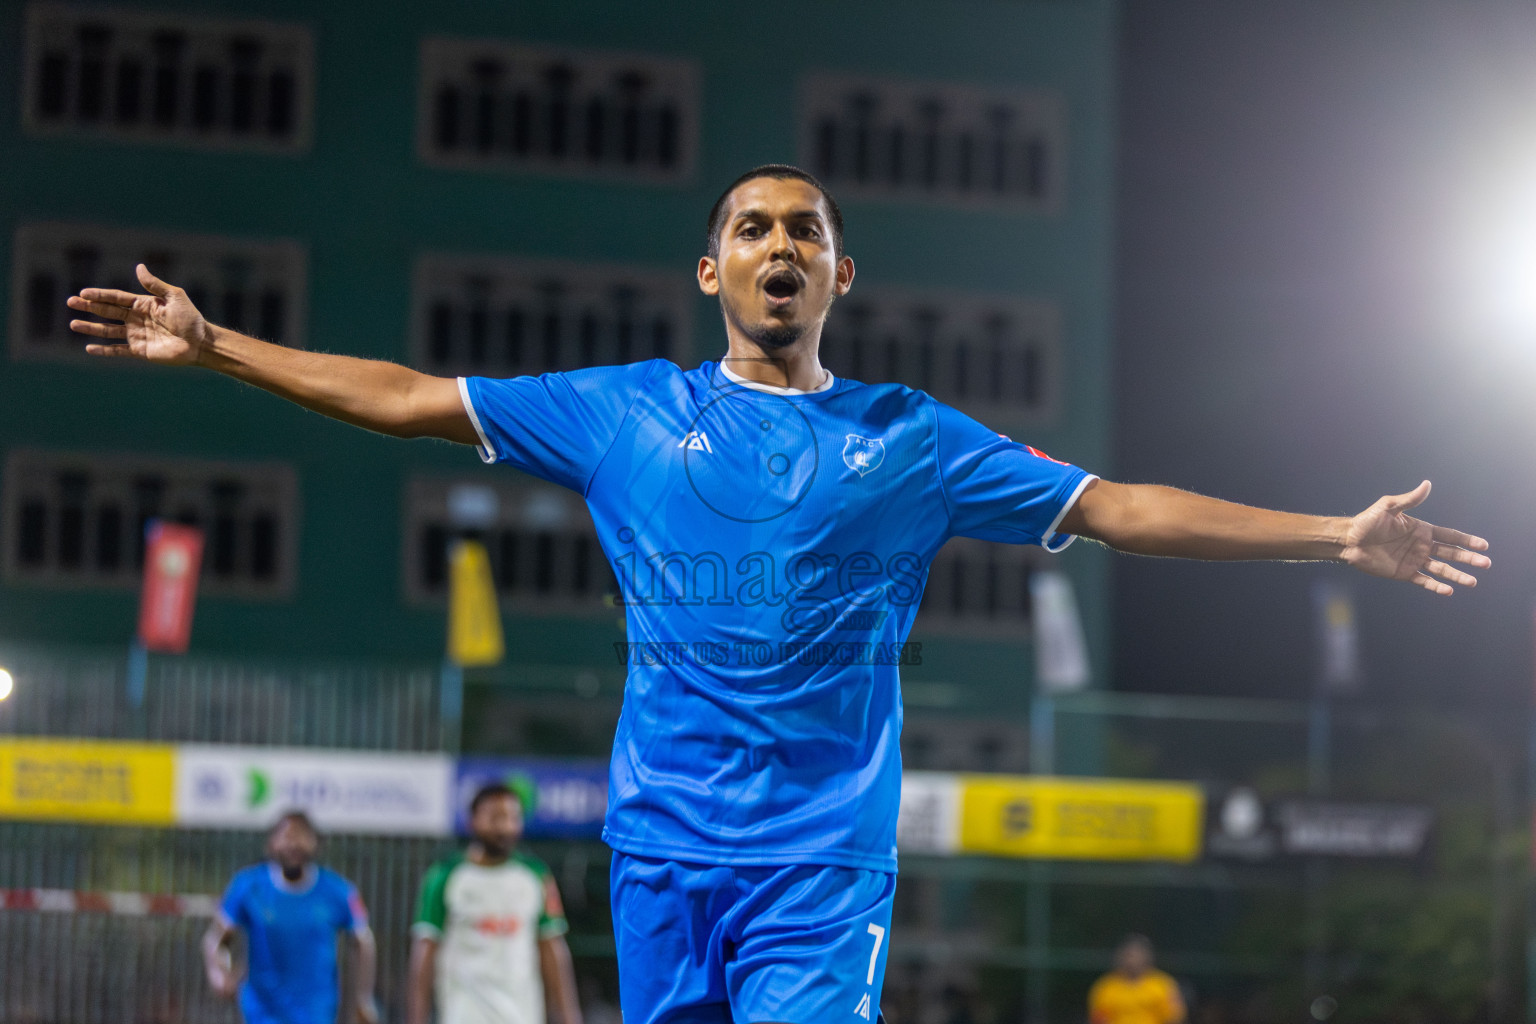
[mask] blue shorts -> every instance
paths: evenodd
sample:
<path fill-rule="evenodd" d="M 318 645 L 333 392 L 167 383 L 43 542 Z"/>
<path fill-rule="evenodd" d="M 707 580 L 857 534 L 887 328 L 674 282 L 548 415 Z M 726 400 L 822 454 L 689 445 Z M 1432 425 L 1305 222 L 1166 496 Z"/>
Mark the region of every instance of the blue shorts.
<path fill-rule="evenodd" d="M 611 895 L 620 979 L 620 1002 L 625 1024 L 827 1024 L 863 1024 L 878 1021 L 895 885 L 894 873 L 832 866 L 710 866 L 628 855 L 615 851 L 611 871 Z"/>

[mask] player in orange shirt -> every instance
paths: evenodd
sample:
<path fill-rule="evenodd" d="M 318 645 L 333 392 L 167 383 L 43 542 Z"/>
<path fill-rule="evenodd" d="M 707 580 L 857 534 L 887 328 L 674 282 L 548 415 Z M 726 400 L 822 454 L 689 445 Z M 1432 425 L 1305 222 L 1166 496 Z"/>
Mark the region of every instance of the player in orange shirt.
<path fill-rule="evenodd" d="M 1185 1005 L 1177 984 L 1172 977 L 1154 967 L 1152 943 L 1144 936 L 1131 934 L 1116 949 L 1114 970 L 1100 978 L 1089 991 L 1089 1024 L 1182 1024 L 1185 1019 Z"/>

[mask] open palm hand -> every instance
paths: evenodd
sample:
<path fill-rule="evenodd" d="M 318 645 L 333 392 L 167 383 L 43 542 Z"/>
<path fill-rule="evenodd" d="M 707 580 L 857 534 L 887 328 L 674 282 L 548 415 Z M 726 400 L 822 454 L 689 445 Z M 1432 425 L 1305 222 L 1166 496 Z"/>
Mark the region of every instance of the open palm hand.
<path fill-rule="evenodd" d="M 121 322 L 109 324 L 72 320 L 69 327 L 77 333 L 114 342 L 109 344 L 89 343 L 85 350 L 92 355 L 136 358 L 151 362 L 174 365 L 195 364 L 207 339 L 209 326 L 183 289 L 168 284 L 153 276 L 142 263 L 136 267 L 138 279 L 149 294 L 136 294 L 114 289 L 86 288 L 66 302 L 74 310 Z"/>
<path fill-rule="evenodd" d="M 1457 563 L 1477 568 L 1488 568 L 1492 561 L 1483 553 L 1489 546 L 1485 539 L 1447 528 L 1434 526 L 1405 514 L 1428 498 L 1431 486 L 1427 479 L 1411 492 L 1383 497 L 1352 519 L 1341 556 L 1344 562 L 1368 574 L 1413 583 L 1437 594 L 1448 595 L 1453 592 L 1452 584 L 1476 586 L 1476 578 L 1450 564 Z"/>

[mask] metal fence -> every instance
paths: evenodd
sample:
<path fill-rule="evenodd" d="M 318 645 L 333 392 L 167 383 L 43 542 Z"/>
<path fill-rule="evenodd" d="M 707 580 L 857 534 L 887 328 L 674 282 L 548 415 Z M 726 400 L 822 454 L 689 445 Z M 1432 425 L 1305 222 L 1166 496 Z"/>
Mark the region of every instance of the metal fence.
<path fill-rule="evenodd" d="M 276 746 L 307 746 L 398 751 L 442 750 L 445 740 L 440 671 L 429 665 L 312 664 L 294 661 L 248 662 L 200 657 L 150 657 L 142 701 L 134 701 L 127 681 L 127 652 L 47 650 L 19 647 L 0 649 L 0 661 L 25 683 L 0 708 L 0 733 Z"/>

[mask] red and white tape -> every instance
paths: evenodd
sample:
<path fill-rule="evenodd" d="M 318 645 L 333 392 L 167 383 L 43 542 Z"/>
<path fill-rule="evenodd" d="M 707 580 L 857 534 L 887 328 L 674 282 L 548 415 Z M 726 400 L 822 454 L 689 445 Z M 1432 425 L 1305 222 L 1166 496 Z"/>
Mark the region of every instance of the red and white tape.
<path fill-rule="evenodd" d="M 0 909 L 39 912 L 95 913 L 131 916 L 211 917 L 218 911 L 216 897 L 204 895 L 151 894 L 115 892 L 84 892 L 67 890 L 30 888 L 26 889 L 0 889 Z"/>

